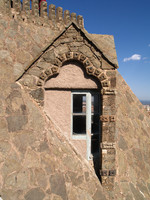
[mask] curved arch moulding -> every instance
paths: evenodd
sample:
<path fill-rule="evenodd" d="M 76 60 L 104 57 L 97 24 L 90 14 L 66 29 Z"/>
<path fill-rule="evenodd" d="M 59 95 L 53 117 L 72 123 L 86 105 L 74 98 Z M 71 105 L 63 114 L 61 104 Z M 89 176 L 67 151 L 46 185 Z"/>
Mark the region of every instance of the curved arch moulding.
<path fill-rule="evenodd" d="M 107 88 L 110 86 L 110 82 L 107 76 L 102 69 L 98 68 L 95 67 L 90 60 L 90 59 L 83 54 L 76 52 L 67 52 L 67 53 L 59 55 L 57 59 L 55 59 L 55 61 L 54 65 L 53 65 L 41 73 L 37 82 L 37 86 L 43 86 L 46 81 L 51 77 L 54 75 L 55 75 L 59 74 L 59 70 L 60 72 L 62 65 L 63 67 L 64 62 L 72 60 L 76 60 L 80 62 L 85 67 L 87 74 L 91 75 L 97 78 L 100 82 L 102 86 L 102 88 Z"/>

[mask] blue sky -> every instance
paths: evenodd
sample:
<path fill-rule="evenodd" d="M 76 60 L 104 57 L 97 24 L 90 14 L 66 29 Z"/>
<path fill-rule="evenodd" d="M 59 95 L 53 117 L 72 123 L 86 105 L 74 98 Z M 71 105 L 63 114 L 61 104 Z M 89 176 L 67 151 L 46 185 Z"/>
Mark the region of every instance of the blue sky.
<path fill-rule="evenodd" d="M 63 7 L 63 10 L 70 10 L 70 12 L 75 12 L 79 15 L 82 15 L 84 19 L 85 28 L 89 33 L 104 34 L 112 35 L 114 36 L 119 66 L 118 70 L 136 95 L 139 99 L 144 100 L 150 100 L 150 0 L 128 0 L 124 1 L 116 0 L 104 0 L 106 1 L 96 0 L 91 1 L 89 0 L 47 0 L 47 4 L 55 4 L 57 8 L 59 6 Z"/>

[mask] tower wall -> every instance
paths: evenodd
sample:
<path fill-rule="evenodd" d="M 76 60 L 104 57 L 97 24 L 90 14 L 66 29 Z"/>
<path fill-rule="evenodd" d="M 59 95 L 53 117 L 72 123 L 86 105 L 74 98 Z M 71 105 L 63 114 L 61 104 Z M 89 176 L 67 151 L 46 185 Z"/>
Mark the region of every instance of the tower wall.
<path fill-rule="evenodd" d="M 89 34 L 94 41 L 100 48 L 103 52 L 102 61 L 103 67 L 110 82 L 111 87 L 117 88 L 117 94 L 113 90 L 108 92 L 104 90 L 104 105 L 106 114 L 108 111 L 107 106 L 111 109 L 116 111 L 116 118 L 110 122 L 108 116 L 103 118 L 104 142 L 107 138 L 112 139 L 111 144 L 102 144 L 104 165 L 107 169 L 103 175 L 103 187 L 113 185 L 113 190 L 105 192 L 102 187 L 94 172 L 93 167 L 84 159 L 79 154 L 63 135 L 55 126 L 52 120 L 48 118 L 43 111 L 42 106 L 37 103 L 29 94 L 29 85 L 33 90 L 37 88 L 37 82 L 33 79 L 31 75 L 38 77 L 40 80 L 41 70 L 44 70 L 42 61 L 36 70 L 29 69 L 46 50 L 50 46 L 50 42 L 66 28 L 71 21 L 75 23 L 77 27 L 83 30 L 83 18 L 67 11 L 62 12 L 62 8 L 57 8 L 53 5 L 49 5 L 49 15 L 47 12 L 47 4 L 43 3 L 39 14 L 38 2 L 34 0 L 30 11 L 30 1 L 24 0 L 22 6 L 20 1 L 14 0 L 12 7 L 9 0 L 0 0 L 0 87 L 0 128 L 0 194 L 4 200 L 17 199 L 21 199 L 30 200 L 34 198 L 41 200 L 55 199 L 64 200 L 73 200 L 88 199 L 93 200 L 118 199 L 150 199 L 149 156 L 150 118 L 143 108 L 143 107 L 119 73 L 114 70 L 112 66 L 112 62 L 117 65 L 115 50 L 112 36 L 96 35 Z M 89 48 L 83 48 L 82 51 L 90 54 L 89 47 L 93 51 L 98 58 L 100 51 L 97 52 L 83 40 Z M 68 51 L 68 43 L 72 43 L 64 38 L 67 50 L 65 53 L 72 55 L 72 50 Z M 115 179 L 112 173 L 108 175 L 110 166 L 116 169 Z M 24 87 L 18 80 L 22 78 L 27 71 Z M 44 94 L 41 92 L 34 95 L 39 99 L 44 99 Z M 64 51 L 55 40 L 55 47 L 60 51 Z M 110 99 L 112 94 L 116 100 L 116 106 Z M 116 130 L 112 127 L 116 122 Z M 73 50 L 78 44 L 72 46 Z M 94 59 L 93 64 L 98 65 Z M 25 86 L 28 90 L 23 90 Z M 81 36 L 76 39 L 80 40 Z"/>

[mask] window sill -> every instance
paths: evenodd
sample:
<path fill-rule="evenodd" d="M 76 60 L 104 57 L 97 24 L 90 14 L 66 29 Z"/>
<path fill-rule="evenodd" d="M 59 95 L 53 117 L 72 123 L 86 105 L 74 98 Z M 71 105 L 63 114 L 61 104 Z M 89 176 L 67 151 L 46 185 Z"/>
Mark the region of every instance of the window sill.
<path fill-rule="evenodd" d="M 73 138 L 71 139 L 78 140 L 86 140 L 86 133 L 85 135 L 81 134 L 83 135 L 79 134 L 74 135 L 70 136 Z"/>

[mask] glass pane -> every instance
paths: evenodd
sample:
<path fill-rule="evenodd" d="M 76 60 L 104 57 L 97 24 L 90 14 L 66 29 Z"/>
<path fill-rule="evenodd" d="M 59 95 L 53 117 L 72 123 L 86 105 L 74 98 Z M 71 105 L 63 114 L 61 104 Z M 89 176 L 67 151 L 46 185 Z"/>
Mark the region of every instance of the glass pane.
<path fill-rule="evenodd" d="M 99 113 L 99 95 L 97 94 L 92 94 L 91 102 L 92 100 L 91 105 L 92 103 L 91 107 L 92 113 Z"/>
<path fill-rule="evenodd" d="M 74 94 L 73 97 L 73 113 L 86 113 L 86 95 L 84 94 Z"/>
<path fill-rule="evenodd" d="M 73 134 L 86 134 L 86 116 L 73 116 Z"/>
<path fill-rule="evenodd" d="M 100 111 L 99 98 L 99 94 L 92 94 L 91 105 L 92 103 L 91 107 L 92 111 L 91 122 L 91 134 L 92 132 L 91 141 L 91 153 L 95 155 L 93 156 L 99 155 L 100 143 L 100 121 L 99 116 Z"/>
<path fill-rule="evenodd" d="M 91 138 L 91 152 L 92 154 L 100 152 L 99 151 L 100 144 L 99 139 L 99 135 L 93 135 Z"/>
<path fill-rule="evenodd" d="M 92 125 L 92 133 L 94 134 L 98 134 L 99 132 L 99 115 L 98 114 L 96 115 L 92 115 L 91 123 Z"/>

